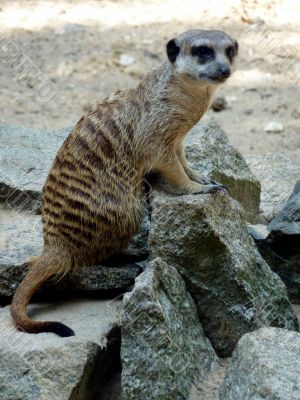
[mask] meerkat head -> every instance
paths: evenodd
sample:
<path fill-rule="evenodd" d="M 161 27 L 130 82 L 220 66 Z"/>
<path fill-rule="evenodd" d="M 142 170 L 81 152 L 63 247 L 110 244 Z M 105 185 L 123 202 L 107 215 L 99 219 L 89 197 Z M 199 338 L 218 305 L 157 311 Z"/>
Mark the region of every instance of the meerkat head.
<path fill-rule="evenodd" d="M 235 58 L 238 52 L 238 43 L 224 32 L 211 30 L 212 31 L 200 30 L 197 29 L 184 32 L 175 39 L 170 40 L 166 46 L 168 58 L 177 74 L 194 79 L 204 84 L 222 84 L 231 74 Z"/>

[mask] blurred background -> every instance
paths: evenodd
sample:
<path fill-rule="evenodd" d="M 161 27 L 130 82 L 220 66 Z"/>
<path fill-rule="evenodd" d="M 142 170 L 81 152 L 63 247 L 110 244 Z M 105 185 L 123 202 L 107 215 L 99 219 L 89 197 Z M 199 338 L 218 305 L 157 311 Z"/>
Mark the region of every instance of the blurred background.
<path fill-rule="evenodd" d="M 0 124 L 21 125 L 28 127 L 56 128 L 74 125 L 91 103 L 100 101 L 115 90 L 134 86 L 151 67 L 165 60 L 165 43 L 179 33 L 190 28 L 217 29 L 224 30 L 239 41 L 240 54 L 235 73 L 217 94 L 220 111 L 209 110 L 208 117 L 213 116 L 225 130 L 232 144 L 244 154 L 250 153 L 263 154 L 267 152 L 279 152 L 300 163 L 300 109 L 299 96 L 300 74 L 300 2 L 289 0 L 256 0 L 201 1 L 189 0 L 101 0 L 87 1 L 71 0 L 67 1 L 43 0 L 39 1 L 23 0 L 0 0 L 0 83 L 1 87 L 0 104 Z"/>

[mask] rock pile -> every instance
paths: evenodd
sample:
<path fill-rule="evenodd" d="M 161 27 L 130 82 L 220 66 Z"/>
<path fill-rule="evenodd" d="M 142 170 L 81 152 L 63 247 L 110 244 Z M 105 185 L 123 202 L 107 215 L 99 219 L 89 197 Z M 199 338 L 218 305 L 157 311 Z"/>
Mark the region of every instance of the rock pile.
<path fill-rule="evenodd" d="M 39 301 L 44 301 L 50 293 L 60 297 L 61 303 L 38 303 L 30 306 L 30 314 L 36 318 L 62 321 L 74 329 L 76 337 L 60 338 L 52 334 L 30 335 L 14 330 L 7 306 L 0 310 L 0 391 L 2 400 L 51 400 L 119 400 L 122 392 L 122 400 L 189 400 L 198 387 L 205 388 L 210 377 L 217 373 L 220 364 L 219 357 L 233 356 L 220 391 L 220 399 L 285 399 L 300 398 L 300 389 L 292 370 L 299 367 L 289 347 L 293 342 L 295 351 L 299 351 L 298 321 L 283 282 L 262 257 L 247 230 L 247 222 L 256 223 L 259 215 L 260 185 L 243 158 L 229 143 L 225 133 L 212 121 L 195 126 L 186 141 L 186 153 L 190 163 L 204 175 L 227 186 L 230 193 L 178 196 L 155 190 L 151 198 L 150 216 L 146 211 L 139 233 L 133 239 L 133 246 L 149 249 L 149 259 L 133 264 L 124 262 L 88 268 L 58 283 L 50 282 L 38 293 Z M 3 144 L 0 150 L 0 193 L 2 201 L 0 243 L 0 303 L 7 304 L 26 271 L 28 258 L 39 254 L 42 244 L 41 226 L 39 212 L 42 185 L 56 152 L 69 130 L 48 131 L 0 127 L 0 137 Z M 293 209 L 300 188 L 296 185 L 295 192 L 284 209 L 270 225 L 269 240 L 291 234 L 291 225 L 297 227 L 299 208 Z M 291 271 L 286 269 L 284 274 L 272 264 L 292 293 L 289 283 Z M 28 157 L 28 148 L 33 158 Z"/>
<path fill-rule="evenodd" d="M 160 257 L 170 265 L 175 265 L 182 275 L 197 307 L 198 314 L 205 332 L 219 355 L 225 357 L 230 355 L 239 339 L 243 334 L 263 326 L 277 326 L 289 329 L 297 329 L 297 320 L 291 308 L 284 285 L 278 276 L 272 272 L 257 250 L 245 227 L 245 216 L 239 204 L 223 192 L 215 195 L 170 197 L 166 195 L 157 195 L 153 203 L 153 207 L 149 239 L 150 253 L 152 257 Z"/>

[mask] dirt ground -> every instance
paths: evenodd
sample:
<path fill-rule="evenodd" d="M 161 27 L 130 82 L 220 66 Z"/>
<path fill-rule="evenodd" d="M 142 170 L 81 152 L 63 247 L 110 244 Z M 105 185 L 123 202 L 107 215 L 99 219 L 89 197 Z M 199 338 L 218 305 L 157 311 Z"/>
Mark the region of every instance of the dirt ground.
<path fill-rule="evenodd" d="M 112 0 L 84 1 L 74 0 L 64 1 L 0 0 L 0 84 L 2 89 L 0 97 L 0 124 L 7 124 L 53 128 L 74 125 L 89 105 L 104 98 L 116 89 L 130 87 L 136 84 L 151 67 L 165 59 L 164 46 L 167 40 L 184 30 L 195 27 L 208 29 L 212 28 L 225 30 L 240 42 L 240 55 L 235 74 L 220 90 L 218 95 L 225 96 L 228 104 L 225 110 L 217 113 L 211 110 L 208 114 L 215 117 L 226 131 L 232 143 L 243 153 L 281 152 L 300 163 L 300 112 L 299 95 L 300 73 L 300 3 L 292 0 L 277 1 L 249 0 L 210 1 L 178 0 Z M 264 129 L 269 122 L 279 122 L 281 132 L 265 133 Z M 40 93 L 48 88 L 50 94 Z M 49 82 L 43 89 L 41 82 Z"/>

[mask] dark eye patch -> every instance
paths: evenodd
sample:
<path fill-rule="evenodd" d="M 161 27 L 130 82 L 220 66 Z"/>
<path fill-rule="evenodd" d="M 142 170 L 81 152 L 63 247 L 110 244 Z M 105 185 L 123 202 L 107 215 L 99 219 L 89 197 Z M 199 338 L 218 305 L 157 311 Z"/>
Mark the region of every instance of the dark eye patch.
<path fill-rule="evenodd" d="M 199 57 L 202 62 L 203 62 L 214 59 L 215 53 L 213 49 L 207 46 L 193 46 L 191 50 L 192 55 L 195 56 Z"/>
<path fill-rule="evenodd" d="M 232 61 L 232 60 L 236 53 L 236 50 L 234 46 L 229 46 L 226 50 L 226 54 L 229 60 Z"/>

